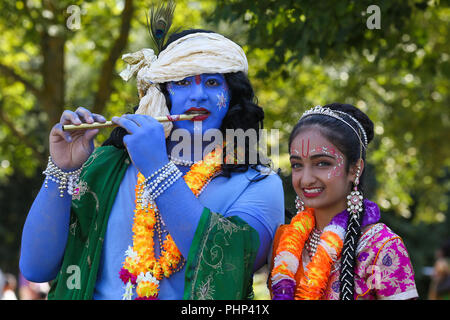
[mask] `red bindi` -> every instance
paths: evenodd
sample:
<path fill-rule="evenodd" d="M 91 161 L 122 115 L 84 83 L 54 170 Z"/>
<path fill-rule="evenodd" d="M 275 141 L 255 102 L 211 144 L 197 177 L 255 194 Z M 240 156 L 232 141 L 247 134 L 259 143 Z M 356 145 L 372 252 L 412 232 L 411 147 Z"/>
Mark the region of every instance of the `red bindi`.
<path fill-rule="evenodd" d="M 195 75 L 195 82 L 198 86 L 201 82 L 201 76 L 199 75 Z"/>

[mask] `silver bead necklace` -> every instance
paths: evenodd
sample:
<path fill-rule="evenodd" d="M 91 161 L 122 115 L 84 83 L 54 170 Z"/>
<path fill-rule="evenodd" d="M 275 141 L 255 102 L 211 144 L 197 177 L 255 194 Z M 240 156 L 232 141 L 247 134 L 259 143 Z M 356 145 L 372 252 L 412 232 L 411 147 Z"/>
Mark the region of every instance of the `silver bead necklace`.
<path fill-rule="evenodd" d="M 185 166 L 189 166 L 189 167 L 199 162 L 200 161 L 194 161 L 181 159 L 174 157 L 170 155 L 168 155 L 169 158 L 174 164 L 179 165 Z"/>
<path fill-rule="evenodd" d="M 308 239 L 306 243 L 306 248 L 308 252 L 310 259 L 312 259 L 312 258 L 316 252 L 318 244 L 319 244 L 322 231 L 321 231 L 315 227 L 314 227 L 310 234 Z"/>

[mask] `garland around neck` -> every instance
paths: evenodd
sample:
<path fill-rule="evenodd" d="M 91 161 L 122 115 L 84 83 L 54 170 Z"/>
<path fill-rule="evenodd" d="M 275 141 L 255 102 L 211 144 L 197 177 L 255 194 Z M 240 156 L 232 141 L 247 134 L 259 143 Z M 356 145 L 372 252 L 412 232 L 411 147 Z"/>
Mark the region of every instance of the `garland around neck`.
<path fill-rule="evenodd" d="M 333 264 L 340 258 L 342 250 L 349 214 L 346 210 L 334 216 L 331 222 L 325 227 L 321 236 L 315 253 L 305 268 L 303 269 L 302 253 L 306 243 L 315 225 L 314 209 L 307 208 L 303 211 L 299 211 L 287 227 L 288 229 L 284 232 L 274 253 L 274 265 L 271 273 L 272 289 L 275 299 L 317 300 L 321 299 L 325 292 L 328 282 Z M 366 210 L 363 219 L 363 226 L 377 222 L 380 217 L 378 206 L 374 203 L 367 200 L 364 200 Z M 300 277 L 298 277 L 298 272 L 300 272 Z M 299 280 L 296 284 L 296 279 Z"/>
<path fill-rule="evenodd" d="M 136 188 L 136 205 L 134 223 L 132 228 L 133 234 L 133 247 L 129 247 L 125 254 L 126 258 L 120 271 L 119 276 L 126 286 L 123 300 L 131 300 L 133 295 L 133 290 L 136 289 L 137 296 L 136 300 L 157 300 L 159 291 L 159 282 L 164 278 L 168 278 L 174 273 L 182 269 L 184 260 L 172 237 L 167 233 L 163 243 L 161 235 L 159 211 L 154 202 L 144 206 L 137 202 L 138 194 L 142 192 L 144 187 L 142 183 L 145 179 L 141 173 L 139 173 Z M 221 153 L 214 150 L 201 161 L 191 166 L 190 171 L 183 177 L 186 183 L 197 198 L 208 183 L 221 168 Z M 155 228 L 157 231 L 161 249 L 161 253 L 158 260 L 155 255 L 154 240 Z"/>

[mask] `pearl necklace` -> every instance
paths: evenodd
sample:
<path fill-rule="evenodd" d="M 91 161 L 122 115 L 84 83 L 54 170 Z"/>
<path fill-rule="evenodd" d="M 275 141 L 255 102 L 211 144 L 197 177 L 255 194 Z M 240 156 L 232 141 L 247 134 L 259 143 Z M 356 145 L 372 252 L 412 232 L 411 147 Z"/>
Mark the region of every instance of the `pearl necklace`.
<path fill-rule="evenodd" d="M 319 244 L 322 231 L 314 227 L 310 234 L 308 239 L 306 243 L 306 248 L 308 252 L 310 259 L 312 259 L 312 258 L 316 252 L 318 244 Z"/>
<path fill-rule="evenodd" d="M 188 166 L 190 167 L 195 164 L 199 162 L 200 161 L 194 161 L 181 159 L 174 157 L 170 155 L 168 155 L 169 159 L 175 164 L 177 165 Z"/>
<path fill-rule="evenodd" d="M 156 221 L 155 228 L 157 232 L 159 245 L 160 248 L 163 248 L 162 233 L 168 234 L 168 232 L 166 228 L 166 226 L 162 217 L 160 214 L 158 209 L 155 210 Z M 174 273 L 180 271 L 184 266 L 186 262 L 186 261 L 183 256 L 181 256 L 181 260 L 178 266 L 174 272 Z M 210 181 L 218 175 L 217 171 L 204 185 L 200 190 L 197 197 L 204 191 L 206 187 L 210 182 Z M 176 162 L 172 159 L 170 160 L 176 164 Z"/>

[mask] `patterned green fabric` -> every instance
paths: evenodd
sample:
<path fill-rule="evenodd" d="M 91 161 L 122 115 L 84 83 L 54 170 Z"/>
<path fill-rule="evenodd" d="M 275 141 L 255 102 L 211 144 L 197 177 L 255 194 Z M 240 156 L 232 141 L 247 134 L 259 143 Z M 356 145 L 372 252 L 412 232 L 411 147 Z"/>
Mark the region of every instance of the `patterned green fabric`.
<path fill-rule="evenodd" d="M 52 283 L 48 299 L 67 300 L 88 300 L 92 299 L 97 276 L 105 233 L 110 212 L 117 192 L 130 161 L 127 153 L 112 146 L 107 146 L 96 149 L 85 164 L 85 168 L 80 176 L 79 193 L 73 197 L 69 233 L 63 262 L 58 276 Z"/>
<path fill-rule="evenodd" d="M 184 300 L 240 300 L 253 298 L 252 282 L 253 272 L 253 266 L 259 246 L 259 237 L 257 232 L 240 218 L 234 216 L 226 218 L 205 208 L 202 215 L 191 246 L 186 267 Z"/>
<path fill-rule="evenodd" d="M 97 277 L 105 234 L 111 209 L 121 182 L 130 162 L 128 155 L 124 150 L 109 146 L 96 149 L 86 163 L 85 168 L 80 176 L 79 192 L 73 196 L 69 231 L 64 258 L 58 277 L 52 282 L 48 300 L 88 300 L 92 299 Z M 259 238 L 256 231 L 238 217 L 225 218 L 205 208 L 195 234 L 187 260 L 184 299 L 239 299 L 252 298 L 252 270 L 259 244 Z"/>

